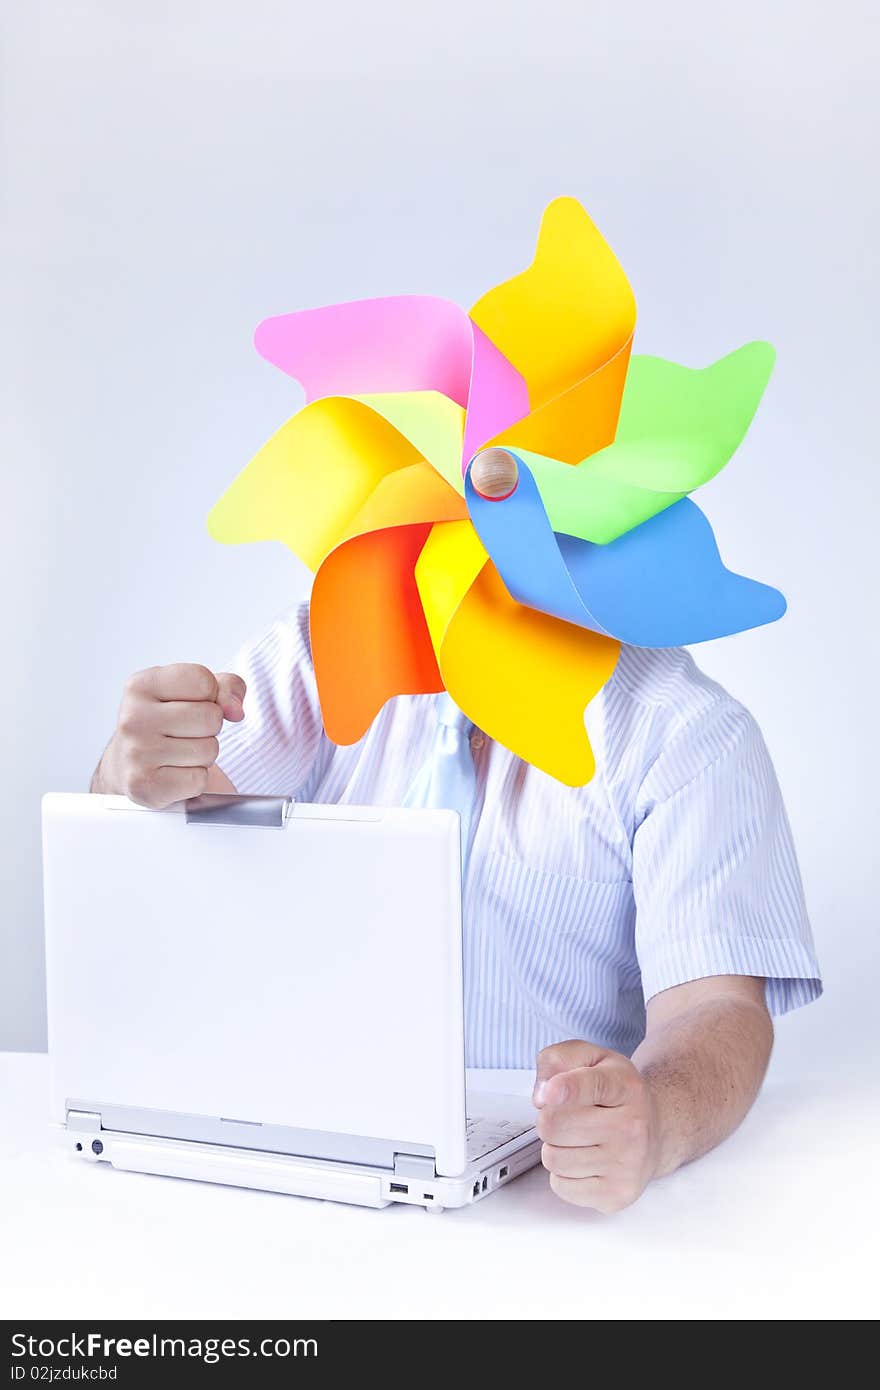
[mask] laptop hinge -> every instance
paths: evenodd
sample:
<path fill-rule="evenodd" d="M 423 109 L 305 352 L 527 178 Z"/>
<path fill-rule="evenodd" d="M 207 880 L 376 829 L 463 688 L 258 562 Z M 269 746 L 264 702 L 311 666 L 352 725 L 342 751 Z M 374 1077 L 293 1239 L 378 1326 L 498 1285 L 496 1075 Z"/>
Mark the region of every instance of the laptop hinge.
<path fill-rule="evenodd" d="M 412 1178 L 433 1178 L 437 1176 L 436 1172 L 435 1157 L 405 1153 L 394 1153 L 394 1175 Z"/>
<path fill-rule="evenodd" d="M 287 820 L 294 799 L 289 796 L 254 796 L 218 793 L 214 794 L 206 793 L 185 801 L 185 819 L 188 824 L 259 826 L 283 828 Z"/>
<path fill-rule="evenodd" d="M 82 1133 L 99 1133 L 102 1127 L 100 1113 L 70 1109 L 66 1113 L 66 1123 L 68 1128 Z"/>

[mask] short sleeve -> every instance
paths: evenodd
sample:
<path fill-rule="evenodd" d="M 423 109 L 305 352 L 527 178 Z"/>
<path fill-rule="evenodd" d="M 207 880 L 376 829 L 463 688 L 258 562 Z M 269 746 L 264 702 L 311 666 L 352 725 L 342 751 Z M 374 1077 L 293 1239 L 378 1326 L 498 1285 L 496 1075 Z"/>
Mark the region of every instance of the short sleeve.
<path fill-rule="evenodd" d="M 309 788 L 316 780 L 331 747 L 324 734 L 310 649 L 308 629 L 309 605 L 303 604 L 275 621 L 263 635 L 239 649 L 233 669 L 248 685 L 244 703 L 245 718 L 237 723 L 225 722 L 220 733 L 217 764 L 240 793 L 258 795 L 296 795 L 307 800 Z"/>
<path fill-rule="evenodd" d="M 635 942 L 645 999 L 680 983 L 719 974 L 765 977 L 768 1009 L 778 1015 L 819 997 L 822 988 L 791 831 L 772 763 L 757 724 L 743 707 L 730 699 L 703 713 L 670 740 L 642 780 L 633 849 L 633 879 L 636 908 Z"/>

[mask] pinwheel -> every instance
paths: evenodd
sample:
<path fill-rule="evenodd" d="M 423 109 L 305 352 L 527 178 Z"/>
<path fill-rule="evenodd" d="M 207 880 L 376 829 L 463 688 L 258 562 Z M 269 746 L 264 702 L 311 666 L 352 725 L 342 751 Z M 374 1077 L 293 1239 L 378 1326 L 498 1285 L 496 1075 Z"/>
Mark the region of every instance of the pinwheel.
<path fill-rule="evenodd" d="M 770 376 L 774 355 L 768 343 L 752 342 L 705 369 L 690 369 L 655 357 L 631 356 L 636 306 L 624 271 L 579 203 L 562 197 L 545 209 L 532 265 L 484 295 L 468 313 L 445 299 L 398 295 L 271 317 L 258 327 L 254 341 L 261 355 L 303 384 L 307 403 L 261 448 L 209 514 L 209 531 L 224 543 L 280 539 L 315 572 L 310 611 L 312 650 L 325 730 L 340 745 L 360 740 L 386 699 L 445 690 L 485 733 L 539 769 L 571 786 L 588 782 L 595 768 L 584 720 L 586 706 L 613 673 L 621 642 L 648 648 L 693 643 L 773 621 L 786 609 L 780 592 L 724 568 L 708 520 L 687 495 L 715 475 L 739 446 Z M 480 490 L 475 456 L 485 461 L 487 450 L 504 450 L 512 485 L 501 498 Z"/>

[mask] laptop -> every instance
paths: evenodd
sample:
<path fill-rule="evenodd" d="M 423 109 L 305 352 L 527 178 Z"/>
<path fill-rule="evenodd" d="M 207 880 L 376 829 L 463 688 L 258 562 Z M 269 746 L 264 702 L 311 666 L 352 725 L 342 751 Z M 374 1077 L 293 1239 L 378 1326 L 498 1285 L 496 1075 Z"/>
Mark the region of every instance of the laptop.
<path fill-rule="evenodd" d="M 42 801 L 45 921 L 53 1120 L 78 1158 L 124 1169 L 380 1207 L 399 1201 L 436 1211 L 481 1201 L 541 1159 L 533 1108 L 525 1096 L 467 1092 L 464 1047 L 459 816 L 454 811 L 297 804 L 292 798 L 207 795 L 156 812 L 117 795 L 50 793 Z"/>

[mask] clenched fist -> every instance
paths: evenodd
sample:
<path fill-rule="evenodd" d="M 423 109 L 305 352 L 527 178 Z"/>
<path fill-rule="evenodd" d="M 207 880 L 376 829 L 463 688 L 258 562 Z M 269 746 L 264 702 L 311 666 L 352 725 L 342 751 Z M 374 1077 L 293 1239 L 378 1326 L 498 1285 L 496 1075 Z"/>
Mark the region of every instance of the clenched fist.
<path fill-rule="evenodd" d="M 215 674 L 198 664 L 175 664 L 138 671 L 126 682 L 115 731 L 92 781 L 92 791 L 120 793 L 155 810 L 207 791 L 235 790 L 215 765 L 219 749 L 217 736 L 225 718 L 237 722 L 244 718 L 243 703 L 246 687 L 242 677 L 227 673 Z"/>
<path fill-rule="evenodd" d="M 606 1213 L 617 1212 L 637 1199 L 657 1171 L 659 1156 L 659 1129 L 654 1099 L 648 1082 L 626 1056 L 580 1041 L 569 1041 L 546 1048 L 539 1055 L 533 1101 L 538 1111 L 537 1131 L 543 1142 L 542 1163 L 550 1171 L 550 1186 L 563 1200 Z"/>

